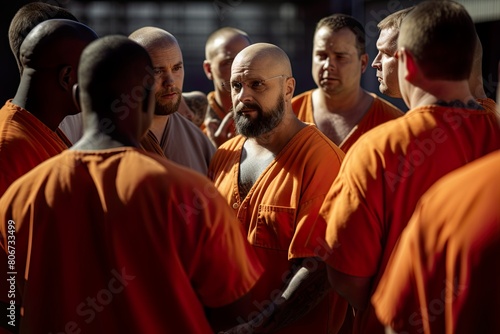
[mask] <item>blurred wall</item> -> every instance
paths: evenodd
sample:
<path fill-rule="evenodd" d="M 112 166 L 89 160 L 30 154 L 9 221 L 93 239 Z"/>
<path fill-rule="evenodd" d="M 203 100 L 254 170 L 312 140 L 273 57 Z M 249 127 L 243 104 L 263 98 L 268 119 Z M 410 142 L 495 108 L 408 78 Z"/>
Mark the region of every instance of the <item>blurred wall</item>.
<path fill-rule="evenodd" d="M 336 12 L 340 12 L 352 15 L 365 25 L 367 50 L 371 63 L 376 55 L 376 41 L 378 37 L 377 23 L 390 13 L 416 4 L 421 0 L 392 0 L 388 1 L 370 0 L 287 0 L 267 1 L 259 0 L 155 1 L 92 1 L 70 0 L 50 0 L 45 2 L 62 6 L 68 9 L 82 22 L 87 24 L 101 36 L 109 34 L 120 34 L 127 35 L 136 29 L 147 25 L 158 26 L 170 32 L 176 36 L 183 51 L 185 66 L 185 73 L 184 91 L 200 90 L 206 93 L 212 90 L 212 83 L 205 77 L 202 67 L 205 41 L 211 32 L 223 26 L 233 26 L 248 32 L 254 42 L 267 42 L 275 44 L 284 49 L 291 59 L 294 75 L 297 80 L 296 94 L 315 87 L 311 74 L 312 40 L 316 23 L 320 18 Z M 500 58 L 500 44 L 497 36 L 500 31 L 500 0 L 458 0 L 466 6 L 475 20 L 478 33 L 484 48 L 483 75 L 487 94 L 494 99 L 498 78 L 497 65 Z M 16 65 L 8 44 L 7 33 L 10 21 L 19 7 L 31 1 L 8 0 L 2 10 L 0 52 L 0 73 L 2 80 L 0 84 L 0 103 L 14 96 L 19 80 Z M 370 65 L 362 77 L 361 85 L 366 89 L 380 95 L 374 69 Z M 404 110 L 407 109 L 402 100 L 386 98 Z"/>

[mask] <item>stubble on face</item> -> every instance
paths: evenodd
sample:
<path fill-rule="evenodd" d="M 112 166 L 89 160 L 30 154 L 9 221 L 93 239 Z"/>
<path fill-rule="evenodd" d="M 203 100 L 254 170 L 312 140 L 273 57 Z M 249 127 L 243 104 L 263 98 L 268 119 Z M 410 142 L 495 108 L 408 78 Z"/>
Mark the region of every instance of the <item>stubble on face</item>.
<path fill-rule="evenodd" d="M 155 115 L 169 115 L 174 113 L 178 110 L 181 100 L 182 93 L 180 89 L 176 88 L 172 88 L 167 90 L 162 89 L 155 93 Z M 161 102 L 162 96 L 166 94 L 171 94 L 176 92 L 177 96 L 176 100 L 165 102 L 166 103 Z"/>

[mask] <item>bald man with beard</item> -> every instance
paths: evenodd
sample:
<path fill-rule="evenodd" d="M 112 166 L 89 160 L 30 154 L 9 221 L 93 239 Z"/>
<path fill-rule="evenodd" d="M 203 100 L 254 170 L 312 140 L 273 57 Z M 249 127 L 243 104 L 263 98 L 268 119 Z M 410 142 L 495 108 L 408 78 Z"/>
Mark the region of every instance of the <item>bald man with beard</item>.
<path fill-rule="evenodd" d="M 79 58 L 82 51 L 89 43 L 98 37 L 89 27 L 77 22 L 63 19 L 56 19 L 42 22 L 31 31 L 24 40 L 20 48 L 21 79 L 15 97 L 7 102 L 0 111 L 0 168 L 2 172 L 0 176 L 0 196 L 12 182 L 45 160 L 61 152 L 71 144 L 65 137 L 61 138 L 56 133 L 58 126 L 67 115 L 77 114 L 78 110 L 72 96 L 72 89 L 77 80 L 77 71 Z"/>
<path fill-rule="evenodd" d="M 330 290 L 324 264 L 320 260 L 322 247 L 317 241 L 322 239 L 326 226 L 314 224 L 325 195 L 336 176 L 344 156 L 343 152 L 313 125 L 304 123 L 297 118 L 292 109 L 291 102 L 295 87 L 290 61 L 284 51 L 272 44 L 258 43 L 246 47 L 235 57 L 231 69 L 230 83 L 235 125 L 239 134 L 220 146 L 210 165 L 209 175 L 222 195 L 233 209 L 246 232 L 248 240 L 254 248 L 265 271 L 252 293 L 255 298 L 254 304 L 261 314 L 253 319 L 242 319 L 245 323 L 229 331 L 233 333 L 243 332 L 290 333 L 336 333 L 343 322 L 347 307 L 346 302 Z"/>
<path fill-rule="evenodd" d="M 150 129 L 158 141 L 165 155 L 168 159 L 206 175 L 209 163 L 215 151 L 215 147 L 199 128 L 179 113 L 179 108 L 187 107 L 182 98 L 182 89 L 184 77 L 184 67 L 182 53 L 175 37 L 166 31 L 155 27 L 144 27 L 132 33 L 129 38 L 137 42 L 147 50 L 152 60 L 153 66 L 152 71 L 156 79 L 156 84 L 153 92 L 155 96 L 155 115 Z"/>
<path fill-rule="evenodd" d="M 80 99 L 84 124 L 84 135 L 72 148 L 40 165 L 13 184 L 0 200 L 2 247 L 7 250 L 7 236 L 15 228 L 16 244 L 16 280 L 24 313 L 21 321 L 21 333 L 210 333 L 236 322 L 233 313 L 241 314 L 247 301 L 244 297 L 256 282 L 262 270 L 237 221 L 224 200 L 206 177 L 139 148 L 141 138 L 148 128 L 153 117 L 154 95 L 150 92 L 154 81 L 147 69 L 152 65 L 147 52 L 138 44 L 123 36 L 107 36 L 92 43 L 83 53 L 79 68 Z M 181 207 L 191 205 L 195 201 L 199 212 L 184 213 Z M 136 101 L 128 104 L 121 99 L 122 94 L 134 95 Z M 121 112 L 117 113 L 113 106 L 120 104 Z"/>

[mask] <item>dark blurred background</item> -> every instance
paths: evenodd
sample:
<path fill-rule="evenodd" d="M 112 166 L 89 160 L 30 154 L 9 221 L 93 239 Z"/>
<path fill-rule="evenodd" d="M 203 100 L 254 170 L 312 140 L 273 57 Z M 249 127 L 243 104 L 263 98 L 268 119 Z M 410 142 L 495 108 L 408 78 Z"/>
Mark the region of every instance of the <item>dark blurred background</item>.
<path fill-rule="evenodd" d="M 233 26 L 246 31 L 251 37 L 253 42 L 268 42 L 278 45 L 287 52 L 292 62 L 294 75 L 297 80 L 296 94 L 315 87 L 311 74 L 312 39 L 316 22 L 323 17 L 337 12 L 352 15 L 365 25 L 367 48 L 370 58 L 370 65 L 376 54 L 376 41 L 378 37 L 377 23 L 390 13 L 417 4 L 419 0 L 380 1 L 376 0 L 325 0 L 290 1 L 221 0 L 199 1 L 102 1 L 50 0 L 45 2 L 67 8 L 82 22 L 90 26 L 101 36 L 112 34 L 121 34 L 126 35 L 143 26 L 158 26 L 175 35 L 179 42 L 184 56 L 185 72 L 184 91 L 200 90 L 206 93 L 212 90 L 212 83 L 205 77 L 202 67 L 205 41 L 211 32 L 223 26 Z M 483 74 L 485 90 L 488 96 L 495 99 L 496 89 L 498 81 L 498 63 L 500 56 L 500 0 L 459 0 L 468 10 L 476 24 L 476 28 L 484 49 L 483 64 Z M 8 0 L 2 7 L 1 19 L 0 64 L 0 103 L 14 96 L 19 79 L 16 64 L 9 47 L 7 33 L 11 18 L 21 6 L 32 1 Z M 363 76 L 361 85 L 367 90 L 380 95 L 374 69 L 370 67 Z M 401 100 L 388 99 L 404 110 L 408 109 Z"/>

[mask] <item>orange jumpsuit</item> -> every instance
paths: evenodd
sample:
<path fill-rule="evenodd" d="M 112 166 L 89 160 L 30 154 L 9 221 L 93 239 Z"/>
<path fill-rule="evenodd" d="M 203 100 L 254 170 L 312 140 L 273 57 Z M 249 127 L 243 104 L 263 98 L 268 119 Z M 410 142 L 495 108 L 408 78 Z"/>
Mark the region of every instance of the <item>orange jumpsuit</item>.
<path fill-rule="evenodd" d="M 477 102 L 485 109 L 494 113 L 496 113 L 497 107 L 495 101 L 489 98 L 481 99 L 483 98 L 477 98 L 476 101 Z"/>
<path fill-rule="evenodd" d="M 394 105 L 372 93 L 370 94 L 374 99 L 370 108 L 357 125 L 339 146 L 346 153 L 358 139 L 362 135 L 371 129 L 390 120 L 397 118 L 404 114 Z M 292 100 L 292 106 L 298 118 L 304 122 L 316 124 L 314 119 L 312 97 L 313 89 L 296 96 Z"/>
<path fill-rule="evenodd" d="M 64 136 L 59 137 L 57 133 L 48 128 L 47 126 L 26 110 L 15 105 L 9 99 L 0 111 L 0 196 L 4 193 L 7 188 L 17 179 L 45 160 L 58 154 L 67 148 Z"/>
<path fill-rule="evenodd" d="M 208 101 L 208 107 L 206 115 L 214 115 L 220 120 L 218 121 L 222 121 L 227 114 L 229 112 L 225 110 L 220 106 L 219 106 L 215 99 L 215 92 L 213 91 L 209 93 L 208 93 L 207 97 Z M 236 132 L 234 123 L 229 129 L 228 131 L 232 133 Z M 203 124 L 201 128 L 202 128 L 203 132 L 206 133 L 206 128 L 204 124 Z"/>
<path fill-rule="evenodd" d="M 161 148 L 157 139 L 151 130 L 148 129 L 147 133 L 144 135 L 140 142 L 141 146 L 145 151 L 158 154 L 162 157 L 165 157 L 163 150 Z"/>
<path fill-rule="evenodd" d="M 494 113 L 484 110 L 477 110 L 432 106 L 424 106 L 411 110 L 402 117 L 388 122 L 370 131 L 359 140 L 348 153 L 337 178 L 329 192 L 320 212 L 320 219 L 327 222 L 326 241 L 331 248 L 326 259 L 328 265 L 341 272 L 352 276 L 373 277 L 373 289 L 376 287 L 394 246 L 412 214 L 421 195 L 438 179 L 449 172 L 500 148 L 500 131 L 497 117 Z M 370 306 L 367 310 L 358 312 L 356 316 L 354 333 L 383 333 L 383 329 Z"/>
<path fill-rule="evenodd" d="M 242 150 L 245 140 L 244 136 L 238 136 L 224 143 L 215 154 L 209 167 L 209 175 L 222 195 L 233 209 L 247 233 L 247 239 L 253 246 L 265 271 L 252 293 L 256 300 L 256 306 L 262 310 L 275 299 L 284 287 L 293 264 L 292 260 L 311 257 L 321 257 L 323 247 L 321 243 L 326 225 L 315 224 L 318 211 L 330 186 L 337 175 L 344 153 L 313 125 L 309 125 L 297 133 L 262 173 L 245 198 L 239 198 L 238 179 Z M 283 329 L 280 333 L 336 333 L 344 319 L 347 305 L 344 299 L 331 292 L 317 307 L 295 323 Z"/>
<path fill-rule="evenodd" d="M 24 316 L 21 321 L 21 332 L 53 333 L 66 332 L 99 333 L 210 333 L 211 329 L 205 316 L 205 307 L 216 308 L 229 304 L 240 298 L 252 288 L 263 271 L 252 249 L 246 241 L 241 227 L 224 200 L 206 177 L 152 154 L 128 147 L 98 151 L 78 151 L 68 150 L 40 165 L 13 184 L 0 200 L 0 220 L 1 244 L 7 253 L 11 226 L 15 226 L 15 278 L 22 297 Z"/>
<path fill-rule="evenodd" d="M 496 151 L 453 172 L 440 179 L 422 198 L 411 220 L 402 235 L 376 291 L 372 299 L 377 315 L 382 322 L 406 333 L 500 333 L 500 318 L 498 313 L 500 309 L 500 210 L 500 175 L 498 171 L 500 164 L 500 151 Z"/>

